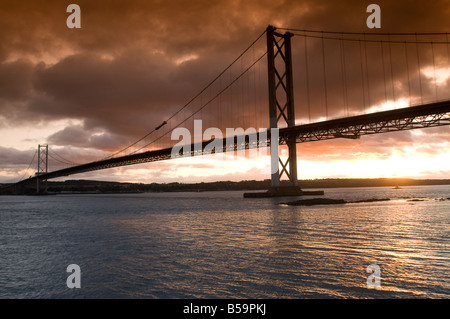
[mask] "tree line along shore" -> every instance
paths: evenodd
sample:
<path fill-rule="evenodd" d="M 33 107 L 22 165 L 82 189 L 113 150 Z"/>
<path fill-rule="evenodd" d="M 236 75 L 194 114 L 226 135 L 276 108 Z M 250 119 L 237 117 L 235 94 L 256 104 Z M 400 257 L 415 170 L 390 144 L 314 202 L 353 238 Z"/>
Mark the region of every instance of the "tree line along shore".
<path fill-rule="evenodd" d="M 259 181 L 253 180 L 237 181 L 222 181 L 212 182 L 190 183 L 132 183 L 100 181 L 82 180 L 52 181 L 47 182 L 47 193 L 132 193 L 155 192 L 191 192 L 214 191 L 249 190 L 267 190 L 270 186 L 270 179 Z M 327 179 L 299 180 L 299 186 L 304 189 L 317 188 L 368 187 L 399 187 L 429 185 L 450 185 L 450 179 L 416 179 L 394 178 L 360 179 L 345 178 L 341 179 Z M 36 192 L 35 184 L 24 185 L 19 188 L 15 187 L 7 187 L 9 184 L 0 184 L 0 194 L 32 194 Z M 287 181 L 282 181 L 281 184 L 287 184 Z"/>

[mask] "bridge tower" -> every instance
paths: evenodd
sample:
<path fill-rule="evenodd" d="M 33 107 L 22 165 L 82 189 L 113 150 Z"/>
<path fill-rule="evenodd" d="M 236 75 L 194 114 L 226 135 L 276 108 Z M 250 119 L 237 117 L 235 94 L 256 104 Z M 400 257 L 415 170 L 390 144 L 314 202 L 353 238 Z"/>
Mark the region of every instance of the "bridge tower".
<path fill-rule="evenodd" d="M 44 192 L 47 192 L 47 181 L 46 179 L 41 181 L 40 179 L 40 175 L 48 173 L 48 145 L 38 145 L 38 162 L 36 176 L 36 190 L 38 194 L 40 191 L 40 182 L 44 182 L 45 188 Z"/>
<path fill-rule="evenodd" d="M 291 41 L 293 34 L 287 32 L 283 34 L 278 33 L 273 26 L 268 26 L 266 31 L 267 39 L 268 82 L 270 128 L 289 127 L 295 126 L 294 94 L 293 89 L 293 75 L 292 64 Z M 279 156 L 278 147 L 279 141 L 272 141 L 271 144 L 275 142 L 278 145 L 271 145 L 271 160 L 279 169 L 275 172 L 272 171 L 270 192 L 294 193 L 293 195 L 302 193 L 298 186 L 296 144 L 295 137 L 285 140 L 288 150 L 288 158 L 284 162 Z M 285 174 L 289 180 L 289 186 L 280 187 L 280 179 Z M 281 164 L 281 173 L 279 168 Z"/>

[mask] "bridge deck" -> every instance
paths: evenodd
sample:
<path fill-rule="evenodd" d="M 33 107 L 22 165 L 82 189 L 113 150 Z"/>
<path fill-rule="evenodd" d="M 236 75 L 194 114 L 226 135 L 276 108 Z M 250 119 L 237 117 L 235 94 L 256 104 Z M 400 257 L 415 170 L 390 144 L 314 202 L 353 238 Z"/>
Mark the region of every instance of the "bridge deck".
<path fill-rule="evenodd" d="M 362 135 L 373 134 L 420 128 L 450 125 L 450 100 L 433 103 L 355 116 L 284 128 L 279 129 L 279 144 L 285 144 L 288 139 L 294 138 L 299 143 L 338 138 L 358 138 Z M 97 161 L 71 167 L 40 175 L 39 179 L 44 180 L 86 172 L 116 167 L 171 159 L 172 148 L 162 149 Z M 239 144 L 237 137 L 232 148 L 226 147 L 226 139 L 222 140 L 224 147 L 222 151 L 233 151 L 258 147 L 258 143 L 251 143 L 246 135 L 244 144 Z M 191 154 L 183 154 L 187 156 L 196 156 L 194 144 L 191 144 Z M 19 182 L 21 183 L 36 181 L 36 176 Z M 202 151 L 209 142 L 202 142 Z M 266 142 L 270 146 L 270 133 Z"/>
<path fill-rule="evenodd" d="M 337 119 L 280 129 L 280 137 L 285 140 L 290 137 L 295 137 L 298 143 L 328 139 L 339 138 L 358 138 L 362 135 L 375 134 L 403 130 L 448 125 L 450 124 L 450 101 L 442 101 L 433 103 L 391 110 L 372 113 Z"/>

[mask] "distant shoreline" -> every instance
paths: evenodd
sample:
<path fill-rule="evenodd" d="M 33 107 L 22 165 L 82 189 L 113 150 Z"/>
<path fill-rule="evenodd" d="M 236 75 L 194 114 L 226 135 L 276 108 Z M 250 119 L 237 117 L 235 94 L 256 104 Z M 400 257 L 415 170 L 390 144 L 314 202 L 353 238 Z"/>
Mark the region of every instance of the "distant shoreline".
<path fill-rule="evenodd" d="M 148 184 L 100 181 L 88 180 L 69 180 L 62 182 L 48 181 L 48 192 L 60 194 L 74 194 L 87 193 L 100 194 L 105 193 L 109 194 L 122 193 L 166 192 L 188 192 L 221 191 L 240 190 L 244 191 L 253 190 L 267 190 L 270 186 L 270 180 L 257 181 L 255 180 L 246 180 L 238 182 L 228 181 L 207 182 L 195 183 L 152 183 Z M 433 185 L 450 185 L 450 179 L 419 179 L 397 178 L 338 178 L 334 179 L 299 180 L 299 187 L 306 189 L 341 188 L 358 187 L 399 187 Z M 30 184 L 19 190 L 14 190 L 11 188 L 0 188 L 0 195 L 21 194 L 31 194 L 35 193 L 35 185 Z M 9 184 L 0 184 L 0 186 L 5 186 Z M 282 185 L 288 182 L 282 181 Z"/>

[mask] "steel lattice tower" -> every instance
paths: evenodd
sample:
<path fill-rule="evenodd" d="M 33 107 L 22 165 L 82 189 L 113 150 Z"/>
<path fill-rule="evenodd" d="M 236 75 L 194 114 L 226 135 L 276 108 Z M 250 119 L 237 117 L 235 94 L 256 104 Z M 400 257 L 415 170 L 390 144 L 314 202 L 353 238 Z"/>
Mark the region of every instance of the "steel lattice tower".
<path fill-rule="evenodd" d="M 45 182 L 45 192 L 47 192 L 47 179 L 45 178 L 44 180 L 40 180 L 40 175 L 47 174 L 48 172 L 48 145 L 38 145 L 38 162 L 36 176 L 36 190 L 38 194 L 40 191 L 40 182 Z"/>
<path fill-rule="evenodd" d="M 294 96 L 293 89 L 293 76 L 292 65 L 291 42 L 292 33 L 279 34 L 272 25 L 267 28 L 267 42 L 268 74 L 269 104 L 270 128 L 291 127 L 295 126 Z M 289 138 L 285 142 L 288 147 L 289 155 L 285 162 L 279 157 L 278 146 L 271 148 L 271 157 L 272 163 L 276 163 L 281 165 L 281 171 L 272 172 L 271 181 L 271 187 L 276 188 L 280 187 L 280 179 L 285 173 L 289 180 L 291 187 L 298 187 L 297 169 L 296 138 Z M 271 143 L 279 143 L 279 141 L 271 141 Z"/>

